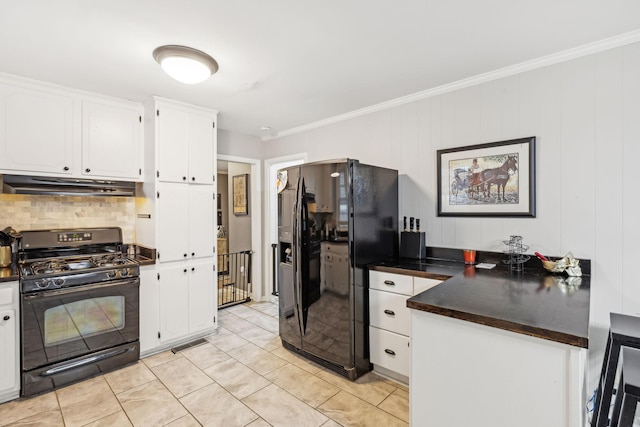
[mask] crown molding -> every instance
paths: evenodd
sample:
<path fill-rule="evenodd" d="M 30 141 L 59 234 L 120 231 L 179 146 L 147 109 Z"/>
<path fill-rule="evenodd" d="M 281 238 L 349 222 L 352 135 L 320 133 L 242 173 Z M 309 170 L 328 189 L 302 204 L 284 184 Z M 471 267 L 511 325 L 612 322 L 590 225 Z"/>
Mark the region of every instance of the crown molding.
<path fill-rule="evenodd" d="M 536 69 L 568 61 L 626 45 L 640 41 L 640 29 L 630 32 L 545 56 L 532 60 L 499 69 L 436 87 L 353 111 L 282 131 L 262 137 L 262 141 L 267 141 L 304 132 L 394 107 L 484 83 L 504 78 Z"/>

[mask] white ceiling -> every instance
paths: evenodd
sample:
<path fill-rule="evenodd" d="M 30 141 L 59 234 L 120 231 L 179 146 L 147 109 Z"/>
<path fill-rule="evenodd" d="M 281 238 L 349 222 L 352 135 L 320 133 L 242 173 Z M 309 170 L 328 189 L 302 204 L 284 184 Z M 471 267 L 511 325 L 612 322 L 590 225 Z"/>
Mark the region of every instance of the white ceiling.
<path fill-rule="evenodd" d="M 259 136 L 276 133 L 540 57 L 640 29 L 640 0 L 317 0 L 4 0 L 0 0 L 0 71 L 108 95 L 141 101 L 153 94 L 219 110 L 219 128 Z M 220 71 L 203 84 L 191 86 L 178 83 L 165 74 L 152 58 L 153 48 L 166 44 L 184 44 L 209 53 L 220 63 Z M 262 125 L 271 126 L 272 132 L 260 131 Z"/>

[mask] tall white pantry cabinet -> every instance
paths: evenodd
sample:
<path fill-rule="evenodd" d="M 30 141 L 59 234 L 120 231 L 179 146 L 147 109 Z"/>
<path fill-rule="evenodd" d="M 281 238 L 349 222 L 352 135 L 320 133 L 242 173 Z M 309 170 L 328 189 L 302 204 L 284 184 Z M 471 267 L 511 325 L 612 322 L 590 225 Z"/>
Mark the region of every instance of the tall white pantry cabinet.
<path fill-rule="evenodd" d="M 217 111 L 210 110 L 165 99 L 154 97 L 145 102 L 145 154 L 146 174 L 142 190 L 144 197 L 138 197 L 136 203 L 136 226 L 137 240 L 140 244 L 156 248 L 158 256 L 154 269 L 143 269 L 141 284 L 140 338 L 142 356 L 209 334 L 217 326 L 216 246 L 215 229 L 217 126 Z"/>

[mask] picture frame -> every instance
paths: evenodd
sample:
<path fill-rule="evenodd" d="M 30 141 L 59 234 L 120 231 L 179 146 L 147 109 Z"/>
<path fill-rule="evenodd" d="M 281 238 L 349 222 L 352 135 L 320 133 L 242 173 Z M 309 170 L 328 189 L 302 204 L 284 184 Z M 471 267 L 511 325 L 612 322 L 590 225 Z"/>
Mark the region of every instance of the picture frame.
<path fill-rule="evenodd" d="M 234 215 L 239 216 L 244 215 L 248 215 L 248 174 L 239 175 L 233 176 L 233 211 Z"/>
<path fill-rule="evenodd" d="M 529 137 L 446 149 L 437 151 L 437 201 L 438 217 L 536 217 L 535 202 L 535 154 L 536 136 Z"/>

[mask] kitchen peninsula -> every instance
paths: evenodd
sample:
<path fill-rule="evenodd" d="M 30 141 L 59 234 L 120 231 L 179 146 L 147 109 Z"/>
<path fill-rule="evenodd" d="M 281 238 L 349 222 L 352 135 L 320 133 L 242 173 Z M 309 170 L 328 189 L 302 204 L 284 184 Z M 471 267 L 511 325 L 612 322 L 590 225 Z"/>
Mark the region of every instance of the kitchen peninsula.
<path fill-rule="evenodd" d="M 588 342 L 590 294 L 590 276 L 576 277 L 549 273 L 537 267 L 537 260 L 531 260 L 531 268 L 519 273 L 511 272 L 502 264 L 491 270 L 469 267 L 440 284 L 407 300 L 407 305 L 411 310 L 411 345 L 410 408 L 412 425 L 424 425 L 559 426 L 585 426 L 585 370 Z"/>

